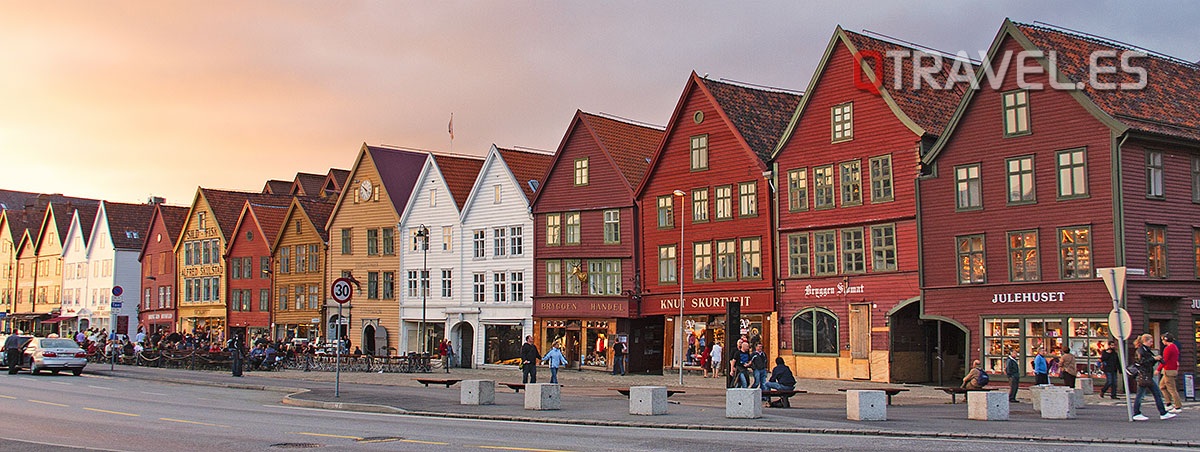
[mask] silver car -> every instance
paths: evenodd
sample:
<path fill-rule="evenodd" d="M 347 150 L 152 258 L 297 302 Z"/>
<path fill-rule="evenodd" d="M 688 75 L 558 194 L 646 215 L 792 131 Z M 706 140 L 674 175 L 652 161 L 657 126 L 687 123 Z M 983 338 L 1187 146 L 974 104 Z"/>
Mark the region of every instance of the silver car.
<path fill-rule="evenodd" d="M 87 353 L 72 340 L 64 338 L 49 338 L 35 337 L 26 345 L 22 362 L 20 367 L 28 369 L 34 374 L 39 374 L 44 370 L 48 370 L 55 375 L 64 370 L 70 370 L 74 376 L 80 376 L 87 363 Z"/>

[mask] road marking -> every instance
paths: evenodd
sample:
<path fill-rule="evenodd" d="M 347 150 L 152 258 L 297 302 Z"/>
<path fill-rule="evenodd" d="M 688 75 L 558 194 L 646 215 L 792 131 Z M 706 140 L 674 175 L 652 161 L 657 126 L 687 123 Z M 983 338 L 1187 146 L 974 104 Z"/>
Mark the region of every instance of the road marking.
<path fill-rule="evenodd" d="M 103 387 L 101 386 L 87 385 L 87 387 L 96 389 L 107 390 L 111 391 L 114 388 Z"/>
<path fill-rule="evenodd" d="M 317 433 L 307 432 L 288 432 L 294 434 L 310 436 L 325 437 L 346 439 L 361 440 L 361 437 L 340 435 L 328 434 Z"/>
<path fill-rule="evenodd" d="M 168 394 L 152 392 L 142 391 L 138 391 L 141 393 L 150 395 L 163 396 L 168 396 Z"/>
<path fill-rule="evenodd" d="M 0 395 L 0 398 L 9 399 L 15 400 L 17 398 L 15 397 L 4 395 Z"/>
<path fill-rule="evenodd" d="M 63 385 L 67 386 L 71 386 L 72 385 L 71 383 L 56 381 L 51 381 L 52 384 Z"/>
<path fill-rule="evenodd" d="M 159 418 L 159 420 L 165 421 L 199 425 L 216 427 L 229 428 L 229 426 L 225 425 L 217 424 L 213 424 L 201 422 L 185 420 L 169 418 Z"/>
<path fill-rule="evenodd" d="M 30 402 L 49 405 L 63 407 L 68 407 L 68 405 L 38 400 L 32 399 L 27 400 Z"/>
<path fill-rule="evenodd" d="M 104 413 L 111 414 L 134 417 L 138 417 L 141 415 L 137 414 L 129 413 L 114 411 L 100 409 L 84 407 L 83 409 L 85 410 Z"/>
<path fill-rule="evenodd" d="M 477 445 L 479 446 L 472 446 L 484 449 L 509 450 L 516 451 L 543 452 L 571 452 L 569 451 L 562 450 L 544 449 L 539 449 L 527 448 L 515 447 L 495 446 Z"/>
<path fill-rule="evenodd" d="M 447 445 L 450 443 L 442 442 L 425 441 L 406 439 L 402 439 L 398 441 L 409 443 L 412 443 L 430 445 Z"/>

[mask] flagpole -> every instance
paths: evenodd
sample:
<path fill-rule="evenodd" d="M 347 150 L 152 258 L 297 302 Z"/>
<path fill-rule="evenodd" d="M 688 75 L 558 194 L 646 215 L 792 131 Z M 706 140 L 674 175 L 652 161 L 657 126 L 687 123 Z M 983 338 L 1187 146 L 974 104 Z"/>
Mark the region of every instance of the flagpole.
<path fill-rule="evenodd" d="M 454 126 L 453 125 L 453 113 L 452 111 L 448 127 L 448 132 L 450 139 L 450 152 L 453 153 Z"/>

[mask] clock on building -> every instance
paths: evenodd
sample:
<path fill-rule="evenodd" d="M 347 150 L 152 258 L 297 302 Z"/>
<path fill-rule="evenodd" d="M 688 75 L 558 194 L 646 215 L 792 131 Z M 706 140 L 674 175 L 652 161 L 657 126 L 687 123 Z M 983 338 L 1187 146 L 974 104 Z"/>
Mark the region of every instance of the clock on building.
<path fill-rule="evenodd" d="M 364 201 L 370 200 L 373 194 L 373 186 L 369 180 L 363 180 L 360 185 L 359 190 L 359 198 Z"/>

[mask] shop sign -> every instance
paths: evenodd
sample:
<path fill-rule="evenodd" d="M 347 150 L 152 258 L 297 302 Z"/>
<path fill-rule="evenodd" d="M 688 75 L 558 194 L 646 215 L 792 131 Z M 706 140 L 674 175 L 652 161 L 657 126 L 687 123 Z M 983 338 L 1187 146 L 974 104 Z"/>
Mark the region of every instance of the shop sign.
<path fill-rule="evenodd" d="M 209 239 L 217 236 L 216 228 L 206 228 L 204 229 L 192 229 L 184 232 L 184 240 Z"/>
<path fill-rule="evenodd" d="M 726 303 L 739 303 L 743 312 L 769 312 L 773 310 L 773 299 L 770 291 L 747 291 L 729 295 L 721 294 L 709 294 L 685 295 L 684 313 L 724 313 Z M 678 314 L 680 309 L 679 298 L 664 296 L 662 297 L 648 297 L 643 305 L 643 315 Z"/>
<path fill-rule="evenodd" d="M 811 284 L 805 286 L 804 293 L 804 297 L 809 298 L 823 298 L 829 296 L 840 296 L 850 294 L 860 294 L 865 293 L 865 286 L 862 284 L 854 285 L 850 285 L 844 282 L 839 282 L 833 286 L 815 286 Z"/>
<path fill-rule="evenodd" d="M 616 317 L 628 317 L 629 305 L 627 300 L 616 300 L 589 301 L 585 300 L 557 301 L 549 300 L 535 301 L 533 309 L 534 315 L 539 317 L 556 316 Z"/>
<path fill-rule="evenodd" d="M 1024 292 L 1022 293 L 1001 293 L 993 294 L 992 303 L 1031 303 L 1054 302 L 1060 302 L 1065 301 L 1065 292 Z"/>
<path fill-rule="evenodd" d="M 1192 299 L 1191 302 L 1191 308 L 1194 309 L 1200 309 L 1200 299 Z"/>
<path fill-rule="evenodd" d="M 185 267 L 181 270 L 181 274 L 185 277 L 208 276 L 219 276 L 223 275 L 223 270 L 222 265 L 219 264 L 213 265 L 191 266 Z"/>
<path fill-rule="evenodd" d="M 147 316 L 147 320 L 173 320 L 173 313 L 152 313 Z"/>

